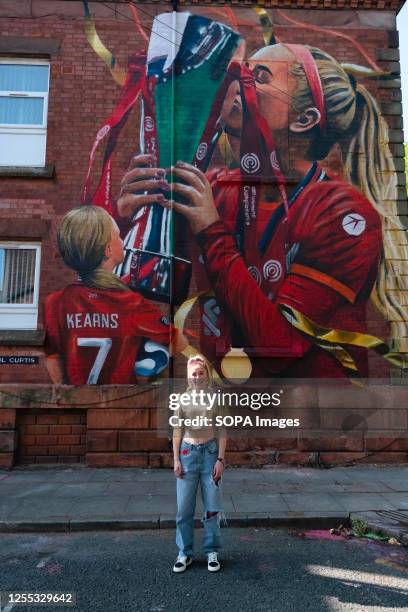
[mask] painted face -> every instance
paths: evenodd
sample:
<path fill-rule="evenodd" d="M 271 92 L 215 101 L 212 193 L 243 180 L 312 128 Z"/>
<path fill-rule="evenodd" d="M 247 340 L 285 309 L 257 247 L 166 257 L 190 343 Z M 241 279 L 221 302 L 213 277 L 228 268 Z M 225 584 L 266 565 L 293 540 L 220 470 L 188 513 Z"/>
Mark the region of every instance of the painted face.
<path fill-rule="evenodd" d="M 112 230 L 111 237 L 110 241 L 107 246 L 107 249 L 109 249 L 110 257 L 112 261 L 115 265 L 122 263 L 124 259 L 124 246 L 123 241 L 120 236 L 120 231 L 115 221 L 112 218 Z"/>
<path fill-rule="evenodd" d="M 200 359 L 196 361 L 192 361 L 188 366 L 188 370 L 187 374 L 190 382 L 194 387 L 205 385 L 208 381 L 208 377 L 207 370 L 204 364 Z"/>
<path fill-rule="evenodd" d="M 258 102 L 261 113 L 267 121 L 271 131 L 280 130 L 288 126 L 292 97 L 297 87 L 297 81 L 289 72 L 290 66 L 296 61 L 292 52 L 282 45 L 274 45 L 265 47 L 256 52 L 248 61 L 249 68 L 253 73 L 255 79 Z M 233 131 L 240 130 L 242 123 L 242 105 L 238 83 L 234 81 L 229 88 L 223 110 L 222 117 L 226 123 Z"/>

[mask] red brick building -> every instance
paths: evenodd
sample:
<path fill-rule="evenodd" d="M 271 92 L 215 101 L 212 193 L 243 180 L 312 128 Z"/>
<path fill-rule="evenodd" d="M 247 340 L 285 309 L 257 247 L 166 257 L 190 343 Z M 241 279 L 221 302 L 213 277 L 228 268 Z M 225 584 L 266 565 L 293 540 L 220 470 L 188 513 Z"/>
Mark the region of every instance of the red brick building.
<path fill-rule="evenodd" d="M 57 253 L 56 229 L 65 212 L 79 204 L 90 152 L 97 132 L 117 103 L 121 89 L 102 60 L 92 49 L 86 37 L 83 3 L 78 0 L 0 0 L 0 72 L 3 65 L 3 91 L 0 95 L 0 188 L 0 467 L 34 463 L 84 463 L 91 466 L 113 465 L 150 467 L 169 466 L 171 456 L 166 435 L 157 436 L 157 384 L 142 386 L 60 387 L 52 385 L 44 363 L 44 299 L 50 293 L 60 289 L 74 278 Z M 396 207 L 402 225 L 408 227 L 408 208 L 405 185 L 398 37 L 395 20 L 403 0 L 307 0 L 250 2 L 237 0 L 228 5 L 222 2 L 177 2 L 177 11 L 188 11 L 236 26 L 246 41 L 246 58 L 263 45 L 264 27 L 253 7 L 265 7 L 278 39 L 322 48 L 340 62 L 370 67 L 369 60 L 388 74 L 374 78 L 366 85 L 377 101 L 388 126 L 389 144 L 396 173 Z M 408 452 L 406 388 L 401 374 L 384 366 L 379 354 L 369 357 L 370 377 L 386 379 L 388 383 L 371 394 L 354 392 L 347 407 L 333 397 L 293 392 L 293 406 L 306 412 L 310 407 L 336 411 L 323 429 L 338 430 L 338 435 L 298 435 L 269 439 L 243 439 L 230 442 L 229 462 L 236 464 L 264 464 L 278 461 L 308 463 L 311 453 L 320 452 L 322 461 L 335 463 L 353 460 L 378 461 L 406 461 Z M 155 15 L 172 10 L 172 2 L 139 2 L 136 22 L 126 0 L 88 2 L 99 37 L 116 58 L 117 65 L 126 67 L 130 55 L 145 47 Z M 114 162 L 113 193 L 118 193 L 123 171 L 138 148 L 139 109 L 136 105 L 120 136 Z M 394 286 L 406 310 L 408 299 L 408 249 L 402 228 L 394 228 L 394 276 L 403 280 Z M 338 424 L 362 401 L 372 410 L 369 436 L 364 428 L 347 435 Z M 400 332 L 396 350 L 408 351 L 403 318 L 390 320 Z M 371 335 L 386 336 L 388 328 L 373 317 L 369 317 Z M 337 170 L 338 160 L 333 149 L 322 164 Z M 183 376 L 185 360 L 179 357 L 172 372 Z M 198 314 L 193 310 L 188 326 L 198 330 Z M 196 292 L 193 278 L 190 295 Z"/>

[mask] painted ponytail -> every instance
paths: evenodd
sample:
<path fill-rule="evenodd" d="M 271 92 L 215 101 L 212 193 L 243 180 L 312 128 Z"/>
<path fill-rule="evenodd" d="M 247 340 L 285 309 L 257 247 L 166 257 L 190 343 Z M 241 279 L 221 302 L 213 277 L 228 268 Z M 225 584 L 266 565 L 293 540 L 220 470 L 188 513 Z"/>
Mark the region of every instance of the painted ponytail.
<path fill-rule="evenodd" d="M 383 252 L 376 282 L 370 298 L 383 316 L 391 322 L 391 336 L 394 350 L 400 350 L 399 338 L 408 336 L 408 312 L 403 305 L 404 301 L 403 291 L 408 288 L 403 286 L 401 278 L 394 266 L 397 261 L 408 257 L 408 243 L 406 231 L 399 219 L 397 207 L 397 178 L 393 159 L 389 146 L 388 127 L 373 96 L 363 85 L 357 83 L 356 90 L 357 109 L 353 133 L 345 160 L 345 170 L 347 178 L 365 195 L 380 215 L 382 225 L 383 245 Z"/>
<path fill-rule="evenodd" d="M 111 237 L 113 220 L 103 208 L 91 205 L 87 205 L 72 209 L 66 214 L 58 228 L 57 237 L 59 251 L 66 265 L 76 271 L 84 284 L 90 288 L 103 289 L 129 290 L 127 286 L 114 274 L 102 268 L 101 265 L 105 257 L 105 249 Z"/>
<path fill-rule="evenodd" d="M 398 272 L 397 261 L 408 258 L 408 242 L 406 232 L 398 217 L 397 204 L 397 178 L 393 159 L 389 146 L 388 128 L 375 99 L 366 88 L 357 81 L 355 76 L 371 77 L 379 75 L 376 71 L 351 64 L 341 65 L 327 53 L 317 48 L 309 47 L 317 65 L 323 88 L 327 121 L 326 139 L 322 138 L 318 127 L 314 128 L 308 154 L 309 159 L 323 159 L 335 143 L 340 143 L 342 148 L 345 178 L 365 195 L 381 217 L 383 238 L 383 252 L 376 282 L 370 298 L 384 318 L 390 321 L 394 351 L 400 350 L 400 337 L 408 338 L 408 314 L 404 304 L 408 290 L 408 286 Z M 299 113 L 309 106 L 314 106 L 303 68 L 296 62 L 290 71 L 298 81 L 298 87 L 294 95 L 293 109 Z"/>

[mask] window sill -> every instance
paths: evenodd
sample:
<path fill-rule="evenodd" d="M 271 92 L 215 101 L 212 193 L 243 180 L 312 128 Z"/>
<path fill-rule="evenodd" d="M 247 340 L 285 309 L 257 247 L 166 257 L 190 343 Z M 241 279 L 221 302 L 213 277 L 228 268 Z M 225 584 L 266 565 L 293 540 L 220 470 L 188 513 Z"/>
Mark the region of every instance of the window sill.
<path fill-rule="evenodd" d="M 0 177 L 25 178 L 53 178 L 55 173 L 55 168 L 54 164 L 48 164 L 44 167 L 12 166 L 0 166 Z"/>
<path fill-rule="evenodd" d="M 0 330 L 0 346 L 43 346 L 45 337 L 45 330 Z"/>
<path fill-rule="evenodd" d="M 0 40 L 0 55 L 11 57 L 15 56 L 28 57 L 32 57 L 36 58 L 41 57 L 55 57 L 59 54 L 60 46 L 60 40 L 52 38 L 31 37 L 21 36 L 17 37 L 11 36 L 2 36 Z"/>

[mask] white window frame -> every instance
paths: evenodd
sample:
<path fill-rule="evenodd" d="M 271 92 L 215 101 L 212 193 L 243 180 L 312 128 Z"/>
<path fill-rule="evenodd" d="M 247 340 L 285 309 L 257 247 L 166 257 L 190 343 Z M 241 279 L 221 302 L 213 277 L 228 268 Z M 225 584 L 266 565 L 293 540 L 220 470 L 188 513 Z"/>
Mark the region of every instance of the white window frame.
<path fill-rule="evenodd" d="M 35 167 L 44 167 L 46 155 L 46 144 L 48 113 L 49 90 L 50 80 L 50 61 L 45 59 L 3 57 L 0 60 L 0 64 L 14 65 L 18 64 L 25 65 L 44 65 L 48 66 L 47 92 L 23 91 L 10 91 L 0 90 L 0 96 L 4 97 L 23 98 L 41 98 L 44 100 L 43 113 L 43 119 L 42 124 L 35 125 L 31 124 L 8 124 L 0 123 L 0 134 L 34 135 L 39 135 L 44 137 L 44 147 L 41 162 L 35 165 Z M 0 164 L 0 165 L 16 165 L 15 164 Z M 24 162 L 21 166 L 28 166 Z"/>
<path fill-rule="evenodd" d="M 40 277 L 41 249 L 41 244 L 37 242 L 36 243 L 7 241 L 0 241 L 0 249 L 28 249 L 36 251 L 34 278 L 34 283 L 33 302 L 30 304 L 10 304 L 0 302 L 0 330 L 7 330 L 37 329 L 39 297 Z"/>

